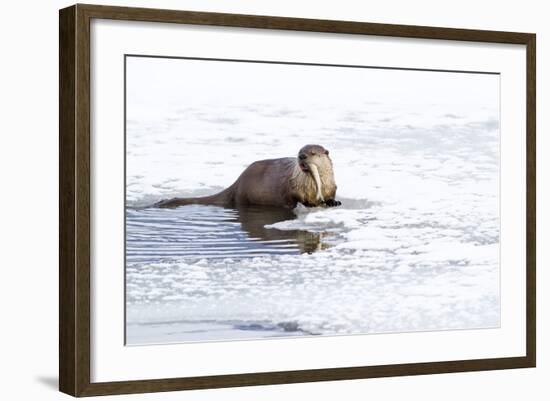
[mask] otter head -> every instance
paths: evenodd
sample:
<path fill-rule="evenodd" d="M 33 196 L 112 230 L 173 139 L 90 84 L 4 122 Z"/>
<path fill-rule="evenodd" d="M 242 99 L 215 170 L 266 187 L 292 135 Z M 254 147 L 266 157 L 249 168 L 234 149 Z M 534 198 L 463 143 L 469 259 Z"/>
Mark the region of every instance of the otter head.
<path fill-rule="evenodd" d="M 329 184 L 333 184 L 334 181 L 332 167 L 332 162 L 329 156 L 329 151 L 319 145 L 306 145 L 298 152 L 298 164 L 302 172 L 311 176 L 315 182 L 316 188 L 316 193 L 315 197 L 318 201 L 325 202 L 323 195 L 323 185 Z"/>
<path fill-rule="evenodd" d="M 306 173 L 311 173 L 312 166 L 318 167 L 316 168 L 323 171 L 328 168 L 332 168 L 332 164 L 331 160 L 329 156 L 329 151 L 322 146 L 318 145 L 306 145 L 299 150 L 298 156 L 298 160 L 299 166 L 302 171 Z"/>

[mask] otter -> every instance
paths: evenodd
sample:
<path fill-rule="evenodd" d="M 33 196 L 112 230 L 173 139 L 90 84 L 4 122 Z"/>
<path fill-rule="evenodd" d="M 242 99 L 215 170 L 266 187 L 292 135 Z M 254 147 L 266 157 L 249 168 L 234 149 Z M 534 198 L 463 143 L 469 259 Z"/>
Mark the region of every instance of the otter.
<path fill-rule="evenodd" d="M 341 202 L 334 199 L 337 187 L 334 178 L 332 162 L 329 156 L 329 151 L 319 145 L 306 145 L 300 149 L 297 157 L 292 157 L 264 160 L 254 162 L 245 169 L 234 183 L 224 190 L 214 195 L 194 198 L 175 198 L 161 201 L 152 206 L 164 208 L 172 208 L 184 205 L 194 204 L 215 205 L 227 207 L 260 206 L 282 207 L 288 209 L 293 209 L 300 203 L 307 207 L 315 207 L 322 206 L 329 207 L 340 206 Z"/>

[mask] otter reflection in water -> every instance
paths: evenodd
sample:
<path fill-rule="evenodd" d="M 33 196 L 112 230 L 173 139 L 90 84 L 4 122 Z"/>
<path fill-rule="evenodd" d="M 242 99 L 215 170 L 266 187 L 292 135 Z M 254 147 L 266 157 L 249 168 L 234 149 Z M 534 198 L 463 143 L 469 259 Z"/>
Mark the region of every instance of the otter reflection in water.
<path fill-rule="evenodd" d="M 295 243 L 298 247 L 301 253 L 312 253 L 322 248 L 321 238 L 321 234 L 302 230 L 282 230 L 264 227 L 283 221 L 295 219 L 296 215 L 290 210 L 281 208 L 249 206 L 236 209 L 237 213 L 236 217 L 241 226 L 242 230 L 247 233 L 251 239 L 258 239 L 264 241 L 289 241 Z"/>

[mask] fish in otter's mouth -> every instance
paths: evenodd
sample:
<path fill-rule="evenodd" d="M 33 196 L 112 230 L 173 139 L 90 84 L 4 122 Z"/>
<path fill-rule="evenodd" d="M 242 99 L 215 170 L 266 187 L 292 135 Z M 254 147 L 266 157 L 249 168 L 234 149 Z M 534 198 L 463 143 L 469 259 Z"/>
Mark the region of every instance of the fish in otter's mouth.
<path fill-rule="evenodd" d="M 322 185 L 318 169 L 316 165 L 312 163 L 309 167 L 310 172 L 314 179 L 316 186 L 317 190 L 317 194 L 316 195 L 317 199 L 324 203 L 326 201 L 325 200 L 322 194 Z"/>
<path fill-rule="evenodd" d="M 325 201 L 322 192 L 322 185 L 319 173 L 317 166 L 313 163 L 309 164 L 301 159 L 298 164 L 300 168 L 303 172 L 311 175 L 315 182 L 317 191 L 316 196 L 317 199 L 323 202 Z"/>

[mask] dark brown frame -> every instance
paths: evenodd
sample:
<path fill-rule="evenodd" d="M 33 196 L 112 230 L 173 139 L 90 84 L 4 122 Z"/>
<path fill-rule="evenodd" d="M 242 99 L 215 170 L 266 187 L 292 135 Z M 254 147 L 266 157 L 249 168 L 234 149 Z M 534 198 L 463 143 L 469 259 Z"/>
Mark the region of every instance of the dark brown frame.
<path fill-rule="evenodd" d="M 532 367 L 536 365 L 536 144 L 535 124 L 536 116 L 536 79 L 536 34 L 397 25 L 229 14 L 88 5 L 79 4 L 60 10 L 59 17 L 60 99 L 59 108 L 60 141 L 59 191 L 59 258 L 59 390 L 74 396 L 85 396 L 274 384 L 383 377 Z M 466 41 L 518 44 L 526 46 L 527 88 L 527 113 L 526 126 L 527 140 L 526 289 L 526 356 L 501 358 L 357 367 L 272 372 L 148 380 L 90 383 L 90 108 L 90 22 L 91 18 L 286 30 Z"/>

